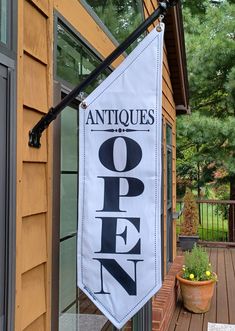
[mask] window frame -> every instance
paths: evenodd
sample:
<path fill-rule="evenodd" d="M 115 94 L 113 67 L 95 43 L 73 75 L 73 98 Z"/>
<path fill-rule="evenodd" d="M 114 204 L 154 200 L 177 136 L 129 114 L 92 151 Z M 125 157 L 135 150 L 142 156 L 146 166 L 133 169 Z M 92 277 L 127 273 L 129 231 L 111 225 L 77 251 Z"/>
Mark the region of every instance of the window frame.
<path fill-rule="evenodd" d="M 173 131 L 172 124 L 167 121 L 166 122 L 165 132 L 166 136 L 166 224 L 167 236 L 166 241 L 167 239 L 166 245 L 167 249 L 166 256 L 166 262 L 167 272 L 169 269 L 172 261 L 173 255 L 173 248 L 172 244 L 173 236 L 173 228 L 172 223 L 173 217 L 172 219 L 173 212 L 172 207 L 173 209 L 173 189 L 172 191 L 173 181 L 172 173 L 173 167 L 173 149 L 172 145 L 173 137 Z M 170 202 L 168 199 L 168 190 L 169 184 L 168 179 L 169 181 L 168 174 L 168 152 L 170 152 L 171 158 L 170 160 L 171 164 L 171 189 L 170 194 L 171 192 Z M 167 131 L 169 127 L 171 134 L 170 138 L 170 142 L 168 142 L 168 138 Z"/>
<path fill-rule="evenodd" d="M 60 140 L 61 138 L 61 121 L 57 120 L 54 124 L 53 137 L 53 165 L 53 206 L 52 245 L 53 254 L 52 259 L 52 311 L 51 326 L 52 330 L 58 330 L 59 326 L 59 272 L 60 244 L 60 211 L 58 207 L 58 201 L 60 201 L 60 178 L 61 166 L 60 168 L 61 154 L 60 150 L 61 146 Z M 74 87 L 68 82 L 57 76 L 57 61 L 56 57 L 57 43 L 57 26 L 58 22 L 71 32 L 91 53 L 93 53 L 96 58 L 102 61 L 104 58 L 65 18 L 61 14 L 54 10 L 54 53 L 53 57 L 54 63 L 54 103 L 58 103 L 61 99 L 61 96 L 68 94 Z M 132 330 L 136 331 L 146 328 L 146 331 L 152 329 L 152 304 L 150 299 L 149 302 L 132 318 Z M 94 12 L 88 4 L 87 5 L 93 13 L 96 23 L 103 29 L 111 40 L 114 38 L 110 32 Z M 83 100 L 78 96 L 74 102 L 77 105 Z M 113 325 L 112 327 L 113 331 L 117 330 Z M 110 66 L 110 72 L 114 69 Z M 80 0 L 82 4 L 86 1 Z M 116 40 L 117 46 L 119 44 Z"/>
<path fill-rule="evenodd" d="M 52 216 L 53 220 L 52 229 L 52 249 L 53 253 L 52 258 L 52 302 L 51 325 L 51 330 L 59 330 L 59 276 L 60 272 L 59 268 L 60 264 L 60 241 L 61 243 L 60 234 L 60 208 L 58 208 L 58 202 L 60 205 L 61 163 L 61 118 L 59 117 L 57 121 L 54 122 L 53 139 L 53 193 L 53 201 Z M 60 24 L 72 34 L 86 48 L 100 61 L 104 59 L 82 36 L 61 14 L 56 11 L 54 13 L 54 52 L 53 56 L 54 64 L 53 68 L 54 72 L 54 104 L 59 103 L 63 97 L 67 95 L 75 86 L 68 82 L 57 76 L 57 57 L 56 59 L 57 51 L 57 24 Z M 79 104 L 82 100 L 79 95 L 70 105 L 70 107 L 78 109 Z M 76 297 L 78 296 L 77 289 L 76 291 Z M 111 73 L 112 68 L 109 68 Z"/>
<path fill-rule="evenodd" d="M 4 330 L 13 331 L 15 327 L 15 286 L 16 264 L 16 166 L 16 150 L 17 146 L 16 131 L 17 124 L 16 111 L 16 106 L 17 102 L 16 98 L 17 84 L 16 61 L 17 39 L 17 24 L 18 18 L 17 14 L 18 2 L 17 0 L 7 0 L 7 43 L 0 42 L 0 65 L 7 67 L 7 90 L 6 94 L 7 102 L 6 106 L 7 110 L 7 118 L 6 129 L 7 141 L 6 162 L 7 166 L 6 197 L 6 208 L 7 212 L 6 217 L 6 231 L 5 236 L 6 244 L 6 248 L 5 279 L 5 307 Z"/>
<path fill-rule="evenodd" d="M 6 43 L 5 43 L 0 40 L 0 53 L 5 55 L 10 58 L 15 59 L 16 55 L 17 45 L 17 18 L 16 20 L 17 14 L 17 0 L 7 0 L 7 16 L 6 18 L 7 22 L 6 27 L 7 31 L 6 36 L 7 40 Z"/>
<path fill-rule="evenodd" d="M 92 55 L 97 58 L 97 60 L 103 61 L 104 57 L 77 31 L 58 11 L 54 11 L 54 45 L 53 64 L 54 80 L 60 82 L 64 93 L 68 93 L 76 86 L 63 79 L 57 75 L 57 62 L 56 53 L 58 41 L 57 30 L 57 25 L 60 24 L 66 29 L 68 29 L 71 34 L 76 38 L 80 40 L 78 41 L 86 48 L 87 48 Z M 111 73 L 114 68 L 111 66 L 109 67 L 110 73 Z M 79 95 L 76 99 L 80 101 L 82 101 Z"/>

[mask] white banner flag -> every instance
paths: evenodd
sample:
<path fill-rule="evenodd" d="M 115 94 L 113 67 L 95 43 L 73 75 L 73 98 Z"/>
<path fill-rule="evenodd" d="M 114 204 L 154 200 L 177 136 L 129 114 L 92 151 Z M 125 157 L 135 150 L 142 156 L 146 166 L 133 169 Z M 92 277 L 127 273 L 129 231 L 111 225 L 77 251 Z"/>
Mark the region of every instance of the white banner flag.
<path fill-rule="evenodd" d="M 79 128 L 79 209 L 78 252 L 78 285 L 117 328 L 121 328 L 161 287 L 161 236 L 160 232 L 161 214 L 161 151 L 162 87 L 163 37 L 164 26 L 161 22 L 162 31 L 153 30 L 109 77 L 86 98 L 79 110 L 80 121 Z"/>

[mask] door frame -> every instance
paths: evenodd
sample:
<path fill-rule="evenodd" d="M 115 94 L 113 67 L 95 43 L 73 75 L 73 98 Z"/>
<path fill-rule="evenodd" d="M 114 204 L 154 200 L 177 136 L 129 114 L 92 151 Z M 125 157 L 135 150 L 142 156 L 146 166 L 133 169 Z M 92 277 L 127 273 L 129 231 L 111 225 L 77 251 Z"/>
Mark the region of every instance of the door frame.
<path fill-rule="evenodd" d="M 15 294 L 15 290 L 16 248 L 16 204 L 16 78 L 15 61 L 4 54 L 0 53 L 0 65 L 6 67 L 7 71 L 7 93 L 6 97 L 7 101 L 6 108 L 7 113 L 6 126 L 7 144 L 6 157 L 7 171 L 6 175 L 7 179 L 6 186 L 6 215 L 7 225 L 5 234 L 6 238 L 6 254 L 5 277 L 6 294 L 5 295 L 5 311 L 4 330 L 14 330 Z"/>

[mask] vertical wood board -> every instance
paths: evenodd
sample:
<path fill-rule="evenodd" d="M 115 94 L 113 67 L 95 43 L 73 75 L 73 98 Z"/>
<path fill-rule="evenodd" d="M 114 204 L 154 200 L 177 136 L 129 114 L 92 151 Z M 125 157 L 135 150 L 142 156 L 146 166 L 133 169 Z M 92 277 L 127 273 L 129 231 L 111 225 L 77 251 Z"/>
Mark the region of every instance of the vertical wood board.
<path fill-rule="evenodd" d="M 22 275 L 22 329 L 26 328 L 29 325 L 43 314 L 46 312 L 46 303 L 45 280 L 45 268 L 44 264 L 43 264 L 27 272 Z"/>
<path fill-rule="evenodd" d="M 37 61 L 28 55 L 24 54 L 23 86 L 24 104 L 25 105 L 31 108 L 36 109 L 42 112 L 48 112 L 48 96 L 47 73 L 47 66 Z"/>
<path fill-rule="evenodd" d="M 47 18 L 33 6 L 27 1 L 25 0 L 24 3 L 24 49 L 29 53 L 38 59 L 47 64 Z"/>
<path fill-rule="evenodd" d="M 46 185 L 47 181 L 46 170 L 46 165 L 42 163 L 43 164 L 35 163 L 23 163 L 23 173 L 22 206 L 22 216 L 27 216 L 40 213 L 47 211 L 47 189 Z"/>
<path fill-rule="evenodd" d="M 23 218 L 22 227 L 22 271 L 23 273 L 47 261 L 47 253 L 46 230 L 46 223 L 45 214 L 39 214 L 37 215 L 31 216 Z"/>
<path fill-rule="evenodd" d="M 42 315 L 27 327 L 23 330 L 26 331 L 44 331 L 45 329 L 45 314 Z"/>

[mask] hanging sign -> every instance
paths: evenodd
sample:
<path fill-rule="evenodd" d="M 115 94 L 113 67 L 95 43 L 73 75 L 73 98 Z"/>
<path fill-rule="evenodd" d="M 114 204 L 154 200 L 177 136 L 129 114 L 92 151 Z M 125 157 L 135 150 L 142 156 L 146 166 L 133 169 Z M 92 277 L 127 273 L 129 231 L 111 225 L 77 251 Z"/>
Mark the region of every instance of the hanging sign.
<path fill-rule="evenodd" d="M 78 257 L 78 285 L 117 328 L 121 328 L 161 287 L 161 246 L 160 225 L 161 203 L 161 130 L 163 35 L 164 27 L 161 23 L 162 31 L 153 30 L 109 77 L 104 81 L 84 100 L 79 110 L 80 121 L 79 128 L 79 204 Z"/>

